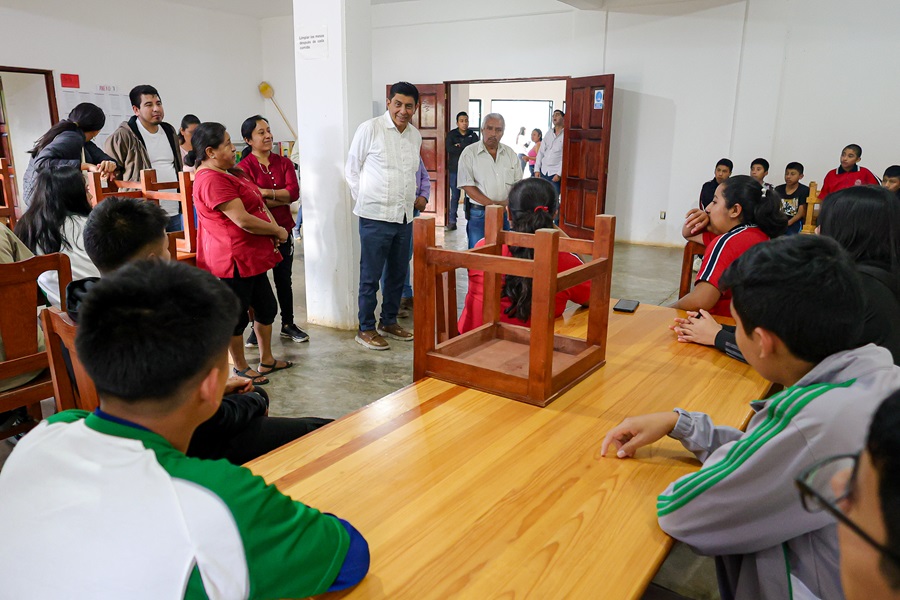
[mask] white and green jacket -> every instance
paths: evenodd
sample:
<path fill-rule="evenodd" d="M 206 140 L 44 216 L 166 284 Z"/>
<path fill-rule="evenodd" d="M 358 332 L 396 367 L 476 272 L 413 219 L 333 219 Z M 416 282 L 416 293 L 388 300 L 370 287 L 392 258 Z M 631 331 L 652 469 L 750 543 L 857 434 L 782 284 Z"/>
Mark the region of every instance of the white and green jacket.
<path fill-rule="evenodd" d="M 339 519 L 294 501 L 246 469 L 226 462 L 188 458 L 154 432 L 99 412 L 64 411 L 43 422 L 21 440 L 0 473 L 0 515 L 4 515 L 4 533 L 12 543 L 0 544 L 0 599 L 95 599 L 299 598 L 324 592 L 337 580 L 351 543 L 351 535 Z"/>
<path fill-rule="evenodd" d="M 723 600 L 843 599 L 838 563 L 839 559 L 835 521 L 827 512 L 809 513 L 803 509 L 794 480 L 807 466 L 830 455 L 857 452 L 862 448 L 872 414 L 889 392 L 900 389 L 900 367 L 896 367 L 888 350 L 871 345 L 829 356 L 793 386 L 768 399 L 752 403 L 755 413 L 745 433 L 730 427 L 715 427 L 706 413 L 682 411 L 671 436 L 681 441 L 704 464 L 700 471 L 678 479 L 659 496 L 657 505 L 660 527 L 702 554 L 716 556 L 720 590 Z"/>

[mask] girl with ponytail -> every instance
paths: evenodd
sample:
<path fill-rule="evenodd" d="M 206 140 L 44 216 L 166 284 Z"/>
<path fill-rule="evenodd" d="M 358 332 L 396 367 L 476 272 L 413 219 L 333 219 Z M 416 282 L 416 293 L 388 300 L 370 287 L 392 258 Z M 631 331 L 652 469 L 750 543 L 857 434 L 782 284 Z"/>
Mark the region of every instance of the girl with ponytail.
<path fill-rule="evenodd" d="M 510 190 L 507 213 L 512 231 L 532 234 L 541 229 L 555 228 L 553 219 L 558 207 L 557 194 L 552 184 L 540 178 L 528 178 L 515 183 Z M 504 276 L 501 300 L 500 321 L 529 327 L 530 321 L 533 280 L 529 278 L 514 276 Z M 458 324 L 459 333 L 464 333 L 481 325 L 483 317 L 483 271 L 469 270 L 469 284 L 464 308 Z M 569 300 L 582 305 L 589 303 L 590 293 L 590 281 L 559 292 L 555 299 L 555 316 L 559 317 L 564 311 Z M 558 258 L 558 269 L 560 273 L 584 264 L 578 257 L 570 253 L 560 252 Z M 534 259 L 534 250 L 530 248 L 505 246 L 501 249 L 503 256 L 530 259 Z M 484 246 L 484 240 L 480 240 L 475 247 Z"/>
<path fill-rule="evenodd" d="M 692 291 L 674 303 L 672 307 L 690 311 L 708 311 L 713 315 L 730 316 L 731 292 L 718 287 L 719 279 L 729 265 L 749 248 L 756 244 L 784 234 L 787 229 L 788 219 L 782 211 L 780 196 L 770 187 L 764 186 L 750 176 L 739 175 L 731 177 L 719 185 L 715 192 L 714 198 L 704 211 L 694 209 L 688 213 L 682 232 L 686 240 L 704 244 L 706 248 L 702 264 Z"/>
<path fill-rule="evenodd" d="M 98 135 L 105 124 L 106 118 L 102 110 L 96 105 L 89 103 L 81 103 L 70 112 L 69 116 L 52 127 L 38 140 L 29 152 L 32 156 L 23 178 L 23 201 L 26 208 L 30 205 L 38 170 L 46 168 L 71 167 L 84 171 L 99 172 L 104 175 L 113 176 L 118 167 L 117 163 L 91 141 Z"/>

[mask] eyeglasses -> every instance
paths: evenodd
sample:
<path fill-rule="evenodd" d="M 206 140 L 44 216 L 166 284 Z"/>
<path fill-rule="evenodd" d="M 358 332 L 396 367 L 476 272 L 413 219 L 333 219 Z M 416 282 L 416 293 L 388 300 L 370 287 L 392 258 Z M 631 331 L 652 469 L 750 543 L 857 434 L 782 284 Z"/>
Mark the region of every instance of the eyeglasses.
<path fill-rule="evenodd" d="M 797 477 L 795 482 L 800 491 L 803 508 L 809 512 L 827 511 L 861 538 L 900 566 L 900 555 L 875 540 L 845 514 L 844 509 L 852 500 L 855 493 L 859 465 L 860 453 L 828 457 L 810 466 Z"/>

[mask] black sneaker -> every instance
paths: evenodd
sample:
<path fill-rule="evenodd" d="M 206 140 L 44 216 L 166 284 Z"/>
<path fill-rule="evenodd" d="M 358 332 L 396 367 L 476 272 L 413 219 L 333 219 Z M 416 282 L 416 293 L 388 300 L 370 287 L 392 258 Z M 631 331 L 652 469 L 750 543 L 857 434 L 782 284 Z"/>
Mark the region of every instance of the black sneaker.
<path fill-rule="evenodd" d="M 258 347 L 258 343 L 255 331 L 252 327 L 251 329 L 250 335 L 245 343 L 245 347 L 250 348 L 254 348 Z"/>
<path fill-rule="evenodd" d="M 306 342 L 309 340 L 309 336 L 302 330 L 294 324 L 290 324 L 288 325 L 283 325 L 281 329 L 281 337 L 290 339 L 299 343 Z"/>

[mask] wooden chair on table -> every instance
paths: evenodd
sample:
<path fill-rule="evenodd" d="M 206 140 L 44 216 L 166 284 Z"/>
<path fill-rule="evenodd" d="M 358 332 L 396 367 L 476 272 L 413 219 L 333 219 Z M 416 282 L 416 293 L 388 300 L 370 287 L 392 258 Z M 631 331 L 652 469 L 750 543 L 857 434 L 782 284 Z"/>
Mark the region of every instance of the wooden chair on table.
<path fill-rule="evenodd" d="M 14 179 L 15 172 L 8 159 L 0 159 L 0 219 L 5 219 L 10 229 L 14 229 L 17 220 L 16 209 L 17 204 L 16 197 L 17 192 Z"/>
<path fill-rule="evenodd" d="M 706 251 L 706 247 L 702 244 L 692 241 L 688 241 L 684 248 L 679 291 L 679 298 L 686 296 L 692 289 L 694 279 L 693 270 L 693 262 L 696 256 L 702 257 Z"/>
<path fill-rule="evenodd" d="M 41 312 L 41 318 L 50 367 L 50 371 L 57 411 L 76 409 L 92 411 L 99 406 L 99 398 L 94 384 L 81 363 L 75 350 L 75 342 L 77 326 L 63 310 L 52 307 Z M 66 363 L 66 356 L 68 358 L 71 374 Z M 75 380 L 74 385 L 72 379 L 73 375 Z"/>
<path fill-rule="evenodd" d="M 178 201 L 181 207 L 183 231 L 170 233 L 170 239 L 174 236 L 176 240 L 175 250 L 171 258 L 191 264 L 196 264 L 196 243 L 197 233 L 192 196 L 193 181 L 190 173 L 182 172 L 178 174 L 178 182 L 158 182 L 155 170 L 142 170 L 141 175 L 142 198 L 157 202 L 161 200 Z M 177 186 L 178 191 L 171 191 Z M 172 250 L 170 241 L 170 254 Z"/>
<path fill-rule="evenodd" d="M 62 306 L 66 301 L 65 290 L 72 277 L 69 259 L 65 254 L 54 254 L 34 257 L 24 261 L 0 265 L 0 326 L 0 332 L 5 352 L 5 360 L 0 361 L 0 381 L 46 369 L 50 365 L 46 350 L 39 350 L 38 337 L 38 321 L 36 301 L 38 294 L 37 277 L 47 271 L 57 271 L 59 276 L 59 293 Z M 45 372 L 28 382 L 9 390 L 0 392 L 0 413 L 24 407 L 33 420 L 4 431 L 0 436 L 7 437 L 26 432 L 35 426 L 42 417 L 39 401 L 55 396 L 51 375 Z"/>
<path fill-rule="evenodd" d="M 414 306 L 415 341 L 414 354 L 414 380 L 430 376 L 539 406 L 545 406 L 605 363 L 615 222 L 612 216 L 596 215 L 594 241 L 563 237 L 557 229 L 546 229 L 530 234 L 502 231 L 503 207 L 488 207 L 486 211 L 485 246 L 467 251 L 452 251 L 436 246 L 434 216 L 419 217 L 414 220 L 414 288 L 418 299 Z M 556 292 L 591 280 L 587 340 L 554 334 Z M 484 270 L 483 326 L 459 335 L 456 327 L 455 268 Z M 533 281 L 531 328 L 500 322 L 501 275 L 530 276 Z M 557 269 L 559 251 L 593 256 L 590 262 L 560 274 Z M 502 256 L 502 245 L 534 248 L 534 260 Z"/>

